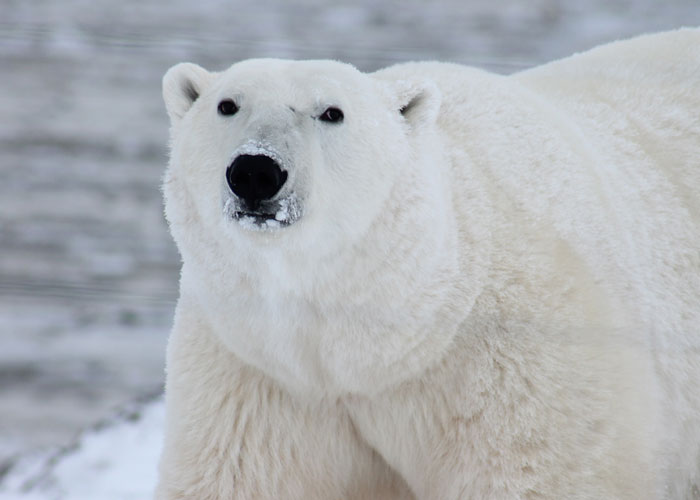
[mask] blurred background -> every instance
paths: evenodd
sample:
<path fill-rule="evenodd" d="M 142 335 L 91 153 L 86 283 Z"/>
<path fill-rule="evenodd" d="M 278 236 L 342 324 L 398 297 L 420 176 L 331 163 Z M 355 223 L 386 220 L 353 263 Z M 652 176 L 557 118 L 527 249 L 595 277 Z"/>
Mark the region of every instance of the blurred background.
<path fill-rule="evenodd" d="M 0 476 L 16 456 L 39 449 L 65 445 L 82 429 L 114 413 L 117 408 L 162 392 L 165 344 L 177 295 L 179 259 L 163 219 L 159 183 L 167 162 L 168 125 L 160 93 L 161 75 L 174 63 L 192 60 L 214 71 L 249 57 L 337 58 L 369 71 L 400 61 L 434 59 L 468 64 L 507 74 L 610 41 L 646 32 L 700 24 L 700 0 L 401 0 L 305 1 L 141 0 L 0 0 L 0 270 Z"/>

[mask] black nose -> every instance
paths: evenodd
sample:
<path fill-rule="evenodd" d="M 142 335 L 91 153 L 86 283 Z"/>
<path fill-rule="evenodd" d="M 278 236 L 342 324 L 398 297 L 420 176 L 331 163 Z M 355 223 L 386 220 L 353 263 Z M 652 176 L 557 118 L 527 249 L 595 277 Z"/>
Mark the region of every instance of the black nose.
<path fill-rule="evenodd" d="M 226 176 L 228 184 L 233 193 L 245 201 L 246 205 L 252 209 L 256 209 L 261 201 L 270 199 L 281 189 L 287 178 L 287 172 L 282 170 L 276 161 L 266 155 L 239 155 L 227 169 Z"/>

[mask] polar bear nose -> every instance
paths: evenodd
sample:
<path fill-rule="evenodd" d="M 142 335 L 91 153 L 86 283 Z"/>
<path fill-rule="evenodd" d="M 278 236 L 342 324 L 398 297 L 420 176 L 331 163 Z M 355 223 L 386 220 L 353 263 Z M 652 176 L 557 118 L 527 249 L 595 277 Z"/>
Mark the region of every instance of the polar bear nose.
<path fill-rule="evenodd" d="M 264 155 L 239 155 L 227 169 L 226 176 L 229 187 L 234 194 L 242 199 L 250 209 L 256 209 L 262 201 L 272 198 L 283 186 L 287 178 L 287 172 L 281 169 L 276 160 Z"/>

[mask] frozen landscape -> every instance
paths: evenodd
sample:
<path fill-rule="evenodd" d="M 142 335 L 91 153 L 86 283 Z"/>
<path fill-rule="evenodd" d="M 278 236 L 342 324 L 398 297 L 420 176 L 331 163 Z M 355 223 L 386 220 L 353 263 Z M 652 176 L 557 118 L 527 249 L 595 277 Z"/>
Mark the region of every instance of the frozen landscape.
<path fill-rule="evenodd" d="M 72 0 L 6 1 L 0 9 L 0 60 L 4 67 L 0 100 L 0 490 L 0 499 L 147 499 L 154 482 L 163 423 L 162 392 L 165 344 L 177 293 L 179 259 L 163 219 L 159 185 L 167 159 L 167 121 L 160 93 L 160 79 L 169 66 L 181 61 L 194 61 L 210 69 L 221 69 L 238 60 L 252 57 L 331 58 L 347 61 L 367 71 L 400 61 L 436 59 L 473 65 L 506 74 L 609 41 L 651 31 L 700 24 L 699 0 L 593 0 L 586 2 L 543 0 L 449 0 L 434 2 L 396 0 L 339 2 L 321 0 L 240 2 L 175 0 L 167 4 L 129 0 L 119 2 Z"/>

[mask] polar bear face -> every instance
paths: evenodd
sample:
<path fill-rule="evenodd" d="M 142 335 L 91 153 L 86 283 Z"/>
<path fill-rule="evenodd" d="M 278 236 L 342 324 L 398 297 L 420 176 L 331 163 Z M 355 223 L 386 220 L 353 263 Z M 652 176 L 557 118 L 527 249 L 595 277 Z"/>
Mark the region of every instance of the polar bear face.
<path fill-rule="evenodd" d="M 349 390 L 375 389 L 404 375 L 400 361 L 410 354 L 415 370 L 420 364 L 414 346 L 430 333 L 422 325 L 435 324 L 434 315 L 456 324 L 441 301 L 426 300 L 453 286 L 448 280 L 457 267 L 449 192 L 443 166 L 447 164 L 434 132 L 440 101 L 439 90 L 428 82 L 392 81 L 361 73 L 349 65 L 327 61 L 249 60 L 218 74 L 187 63 L 174 66 L 164 77 L 164 99 L 172 123 L 171 160 L 164 184 L 167 217 L 184 261 L 181 290 L 196 295 L 225 344 L 247 362 L 269 372 L 278 379 L 309 387 L 319 381 Z M 439 350 L 440 341 L 431 340 L 431 356 Z M 450 330 L 442 327 L 446 344 Z M 383 366 L 396 371 L 389 375 Z"/>
<path fill-rule="evenodd" d="M 164 77 L 164 96 L 173 127 L 171 177 L 185 178 L 190 197 L 188 210 L 194 208 L 204 221 L 223 221 L 218 236 L 265 245 L 286 237 L 288 244 L 314 243 L 315 252 L 325 246 L 328 253 L 350 244 L 364 233 L 380 212 L 411 157 L 410 134 L 406 132 L 409 107 L 435 107 L 438 99 L 425 106 L 427 91 L 422 88 L 393 88 L 344 64 L 325 61 L 296 62 L 272 60 L 250 60 L 235 65 L 223 73 L 210 73 L 196 65 L 184 63 L 173 67 Z M 168 207 L 169 214 L 178 208 Z"/>

